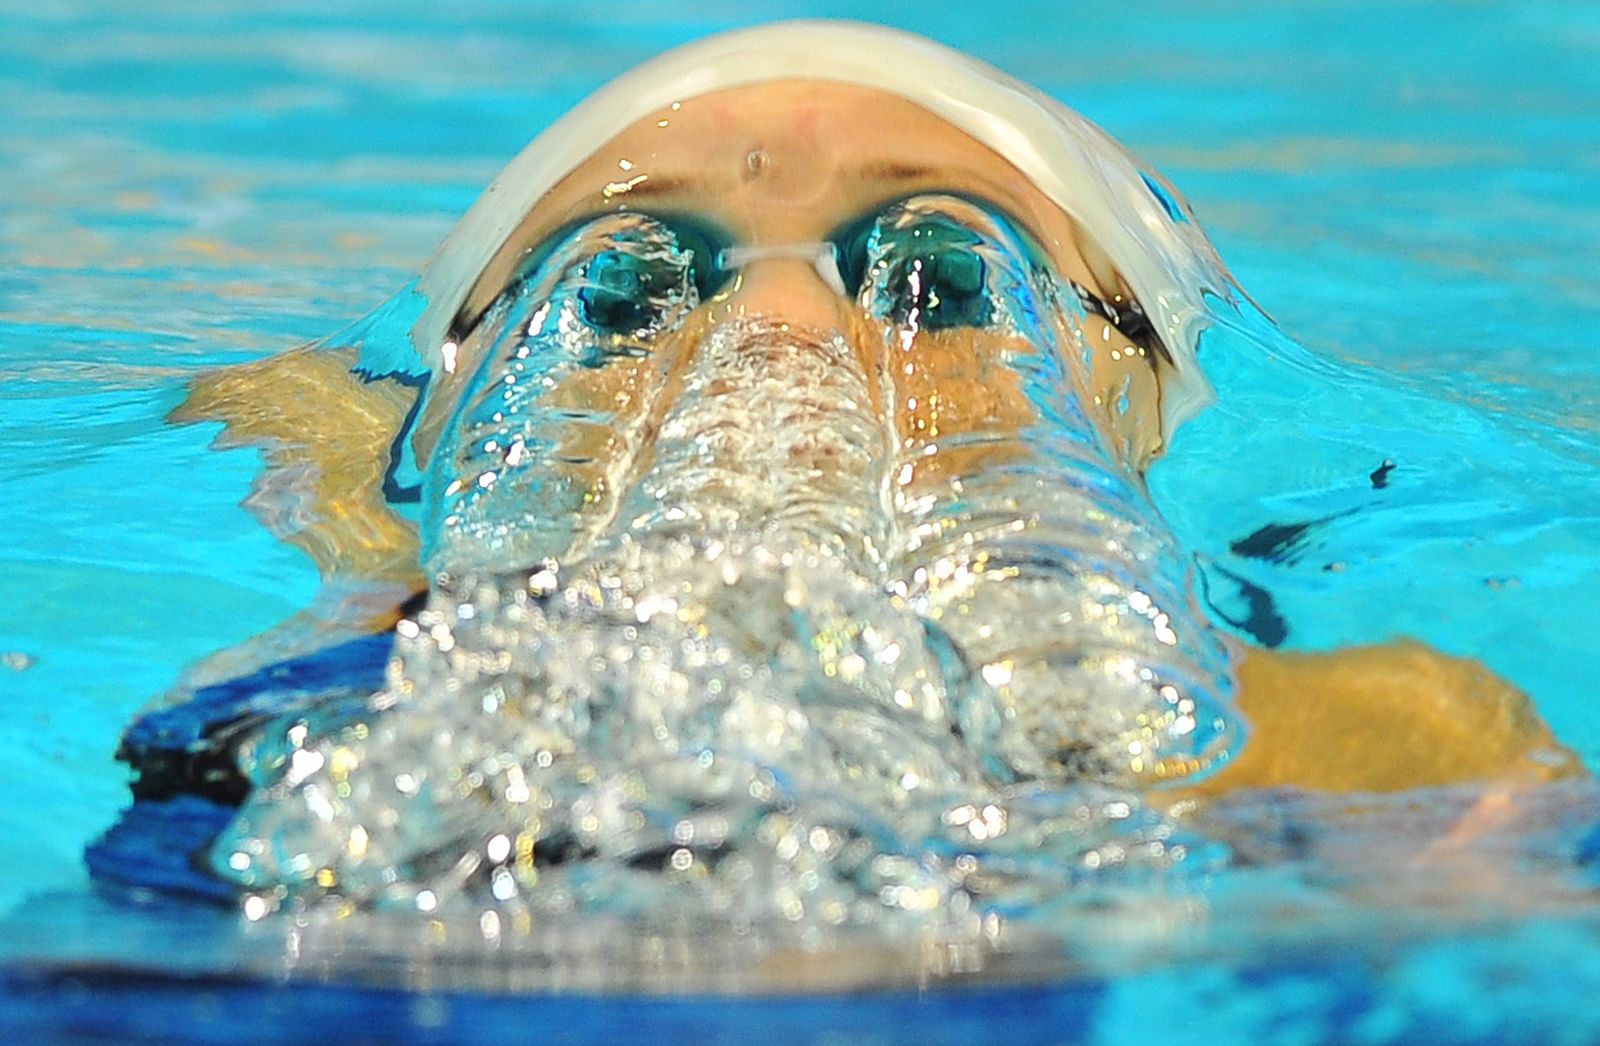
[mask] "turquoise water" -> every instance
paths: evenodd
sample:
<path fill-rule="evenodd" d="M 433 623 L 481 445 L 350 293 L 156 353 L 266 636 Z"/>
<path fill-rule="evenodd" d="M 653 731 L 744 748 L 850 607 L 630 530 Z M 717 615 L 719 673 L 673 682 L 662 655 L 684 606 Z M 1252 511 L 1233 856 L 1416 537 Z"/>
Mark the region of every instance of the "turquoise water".
<path fill-rule="evenodd" d="M 1484 660 L 1531 693 L 1560 736 L 1600 767 L 1594 650 L 1600 541 L 1600 16 L 1590 4 L 1347 3 L 1304 10 L 1252 3 L 1103 5 L 814 4 L 611 4 L 604 19 L 570 5 L 311 3 L 44 3 L 0 11 L 0 482 L 0 653 L 0 723 L 12 745 L 0 777 L 0 904 L 45 925 L 88 886 L 79 855 L 126 801 L 125 776 L 109 757 L 123 724 L 194 659 L 264 629 L 306 604 L 317 590 L 312 564 L 268 536 L 242 506 L 258 467 L 253 452 L 209 450 L 214 429 L 164 425 L 186 378 L 205 366 L 249 359 L 337 330 L 403 285 L 493 174 L 539 129 L 601 81 L 669 45 L 735 25 L 793 16 L 861 16 L 924 32 L 1041 86 L 1096 120 L 1184 189 L 1242 285 L 1311 355 L 1213 344 L 1203 359 L 1222 397 L 1182 438 L 1154 481 L 1168 515 L 1197 551 L 1274 594 L 1292 647 L 1322 648 L 1405 633 Z M 1354 508 L 1289 565 L 1231 556 L 1228 543 L 1268 523 L 1318 519 Z M 1531 923 L 1508 934 L 1513 958 L 1553 951 L 1571 978 L 1596 977 L 1600 939 L 1587 930 Z M 1451 1013 L 1471 950 L 1439 947 L 1408 967 L 1416 1012 Z M 1302 984 L 1302 1010 L 1281 970 L 1252 1007 L 1248 977 L 1204 974 L 1250 1018 L 1335 1005 Z M 1126 1011 L 1107 999 L 1185 977 L 1181 969 L 1111 984 L 1094 1027 L 1112 1037 Z M 1381 496 L 1367 478 L 1386 458 L 1396 466 Z M 1526 1011 L 1548 1002 L 1534 985 Z"/>

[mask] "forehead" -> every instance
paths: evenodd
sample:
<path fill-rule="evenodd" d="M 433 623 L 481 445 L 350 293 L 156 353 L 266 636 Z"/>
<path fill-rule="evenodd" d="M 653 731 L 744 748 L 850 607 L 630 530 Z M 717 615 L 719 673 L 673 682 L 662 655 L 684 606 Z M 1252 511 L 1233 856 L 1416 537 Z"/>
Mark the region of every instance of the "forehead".
<path fill-rule="evenodd" d="M 624 211 L 697 214 L 718 223 L 737 241 L 750 244 L 813 241 L 885 202 L 919 191 L 951 191 L 981 197 L 1001 207 L 1027 229 L 1066 276 L 1091 282 L 1076 249 L 1077 235 L 1074 223 L 1025 176 L 990 148 L 913 102 L 876 89 L 814 80 L 785 80 L 722 90 L 666 105 L 605 140 L 533 207 L 481 275 L 468 298 L 465 312 L 474 316 L 496 295 L 523 256 L 555 231 L 582 217 Z"/>

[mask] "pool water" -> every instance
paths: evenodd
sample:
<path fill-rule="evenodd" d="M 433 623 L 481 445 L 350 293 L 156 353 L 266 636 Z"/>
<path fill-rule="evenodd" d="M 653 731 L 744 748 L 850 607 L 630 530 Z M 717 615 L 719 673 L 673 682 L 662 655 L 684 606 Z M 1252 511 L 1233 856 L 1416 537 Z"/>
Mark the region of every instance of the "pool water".
<path fill-rule="evenodd" d="M 293 1010 L 373 1040 L 466 1041 L 533 1027 L 516 997 L 266 988 L 272 955 L 230 952 L 228 924 L 181 907 L 133 915 L 92 898 L 81 855 L 126 802 L 126 773 L 109 757 L 126 722 L 196 659 L 272 626 L 315 598 L 318 577 L 307 559 L 271 538 L 245 508 L 259 466 L 254 452 L 210 450 L 215 427 L 165 425 L 187 378 L 206 366 L 253 359 L 342 328 L 408 280 L 487 181 L 535 133 L 600 82 L 667 46 L 735 25 L 794 16 L 859 16 L 923 32 L 1039 85 L 1099 122 L 1184 189 L 1240 282 L 1295 341 L 1216 342 L 1202 356 L 1220 403 L 1186 429 L 1151 483 L 1226 606 L 1240 580 L 1272 594 L 1277 626 L 1254 622 L 1289 648 L 1320 649 L 1406 634 L 1482 660 L 1529 692 L 1560 737 L 1600 768 L 1600 717 L 1592 712 L 1600 526 L 1600 16 L 1590 4 L 1344 3 L 1304 10 L 1267 4 L 1013 5 L 770 4 L 608 4 L 604 20 L 569 5 L 285 3 L 42 3 L 0 13 L 0 401 L 0 557 L 0 722 L 12 744 L 0 775 L 0 907 L 10 913 L 0 1025 L 86 1039 L 114 1012 L 133 1041 L 193 1035 L 239 1003 L 258 1008 L 260 1041 L 274 1041 L 269 1016 Z M 1547 872 L 1555 885 L 1514 911 L 1488 886 L 1477 905 L 1411 897 L 1415 910 L 1451 914 L 1318 948 L 1332 914 L 1305 903 L 1270 951 L 1229 925 L 1260 926 L 1264 882 L 1282 902 L 1309 877 L 1226 876 L 1193 885 L 1161 911 L 1111 904 L 1092 963 L 1041 965 L 1030 986 L 816 1001 L 623 1003 L 569 998 L 536 1011 L 538 1026 L 601 1038 L 692 1026 L 730 1042 L 773 1020 L 796 1042 L 856 1032 L 884 1041 L 967 1041 L 1000 1022 L 1024 1039 L 1191 1035 L 1494 1038 L 1516 1028 L 1530 1037 L 1591 1039 L 1600 1025 L 1600 921 L 1585 895 L 1595 795 L 1579 784 L 1556 792 L 1490 860 Z M 1309 802 L 1235 812 L 1264 850 L 1281 858 L 1267 825 L 1327 826 L 1331 812 Z M 1405 856 L 1376 837 L 1446 819 L 1456 798 L 1440 795 L 1368 831 L 1356 858 Z M 1241 555 L 1232 546 L 1263 526 L 1325 519 L 1290 556 Z M 1325 838 L 1296 858 L 1337 876 L 1345 860 Z"/>

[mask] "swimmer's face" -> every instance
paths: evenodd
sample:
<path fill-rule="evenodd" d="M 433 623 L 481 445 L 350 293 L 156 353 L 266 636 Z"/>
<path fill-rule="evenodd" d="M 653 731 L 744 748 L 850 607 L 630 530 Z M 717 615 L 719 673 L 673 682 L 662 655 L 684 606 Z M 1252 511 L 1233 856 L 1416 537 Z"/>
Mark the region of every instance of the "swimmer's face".
<path fill-rule="evenodd" d="M 579 435 L 569 423 L 562 436 L 560 487 L 571 495 L 546 507 L 595 505 L 627 469 L 613 465 L 626 431 L 655 431 L 678 393 L 719 332 L 735 331 L 750 354 L 785 338 L 844 347 L 864 380 L 864 396 L 895 437 L 892 455 L 917 454 L 966 434 L 1023 433 L 1045 413 L 1077 412 L 1118 463 L 1139 472 L 1160 449 L 1160 351 L 1116 271 L 1069 217 L 1004 158 L 930 112 L 884 91 L 813 81 L 783 81 L 720 91 L 663 107 L 601 145 L 531 210 L 476 280 L 455 320 L 447 373 L 430 404 L 415 441 L 424 454 L 446 429 L 459 454 L 463 440 L 504 450 L 505 389 L 505 324 L 519 331 L 552 321 L 532 303 L 512 320 L 513 298 L 573 299 L 563 336 L 588 344 L 570 351 L 585 364 L 537 376 L 551 392 L 540 401 L 571 416 L 605 416 Z M 504 477 L 506 470 L 463 459 L 434 490 L 440 497 Z M 969 472 L 1007 461 L 1003 450 L 929 457 L 924 472 Z M 552 486 L 547 477 L 528 490 L 548 500 Z M 1066 406 L 1039 391 L 1041 374 Z M 463 396 L 468 401 L 451 420 L 444 411 Z"/>
<path fill-rule="evenodd" d="M 952 192 L 986 200 L 1005 210 L 1035 238 L 1063 276 L 1104 291 L 1081 254 L 1075 225 L 1008 162 L 961 131 L 913 103 L 877 90 L 830 83 L 785 81 L 722 91 L 683 102 L 648 116 L 596 150 L 590 160 L 566 177 L 534 210 L 482 274 L 466 304 L 470 312 L 483 308 L 521 258 L 557 229 L 583 217 L 627 210 L 649 213 L 698 215 L 717 223 L 739 244 L 752 246 L 819 241 L 891 201 L 924 192 Z M 837 296 L 788 266 L 751 266 L 738 286 L 718 303 L 718 315 L 775 314 L 819 325 L 839 322 Z"/>

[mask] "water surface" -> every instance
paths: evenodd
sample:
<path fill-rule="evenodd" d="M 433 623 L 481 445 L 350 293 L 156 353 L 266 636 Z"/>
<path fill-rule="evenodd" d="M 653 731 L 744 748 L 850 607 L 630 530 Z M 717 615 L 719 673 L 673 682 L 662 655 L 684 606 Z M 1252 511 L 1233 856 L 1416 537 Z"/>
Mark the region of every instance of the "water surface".
<path fill-rule="evenodd" d="M 243 507 L 258 466 L 253 452 L 208 450 L 213 428 L 164 426 L 187 377 L 209 365 L 250 359 L 339 329 L 407 281 L 484 184 L 535 132 L 605 78 L 672 44 L 745 22 L 804 15 L 863 15 L 928 34 L 1041 86 L 1096 120 L 1184 188 L 1240 282 L 1308 352 L 1209 354 L 1221 404 L 1188 430 L 1153 480 L 1168 519 L 1209 561 L 1274 593 L 1288 647 L 1323 648 L 1406 633 L 1483 660 L 1530 692 L 1559 735 L 1600 766 L 1591 588 L 1600 572 L 1600 356 L 1600 201 L 1600 21 L 1587 4 L 1348 3 L 1311 12 L 1245 3 L 1107 10 L 1086 5 L 922 6 L 809 4 L 609 5 L 603 22 L 558 5 L 222 4 L 41 3 L 0 15 L 0 285 L 0 485 L 0 650 L 16 654 L 0 672 L 0 722 L 14 746 L 0 773 L 0 901 L 48 929 L 73 917 L 28 897 L 87 888 L 79 854 L 125 800 L 124 772 L 109 759 L 121 726 L 195 658 L 266 628 L 312 599 L 316 571 L 295 551 L 272 541 Z M 1561 968 L 1595 980 L 1600 944 L 1578 919 L 1513 925 L 1485 960 Z M 1320 530 L 1291 563 L 1238 555 L 1229 546 L 1265 524 L 1320 518 L 1356 507 L 1348 522 Z M 1454 1012 L 1436 992 L 1474 953 L 1441 945 L 1417 954 L 1396 1014 Z M 1569 859 L 1583 833 L 1561 818 L 1540 854 Z M 1525 1011 L 1548 1016 L 1555 996 L 1532 980 Z M 1158 972 L 1108 991 L 1177 990 Z M 1237 971 L 1212 972 L 1222 997 L 1239 998 Z M 1102 1000 L 1097 1026 L 1109 1035 L 1124 1011 Z M 1279 994 L 1263 991 L 1260 1008 L 1304 1015 Z M 1386 459 L 1395 465 L 1382 492 L 1369 479 Z M 1209 901 L 1227 910 L 1227 883 Z"/>

